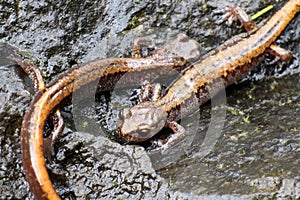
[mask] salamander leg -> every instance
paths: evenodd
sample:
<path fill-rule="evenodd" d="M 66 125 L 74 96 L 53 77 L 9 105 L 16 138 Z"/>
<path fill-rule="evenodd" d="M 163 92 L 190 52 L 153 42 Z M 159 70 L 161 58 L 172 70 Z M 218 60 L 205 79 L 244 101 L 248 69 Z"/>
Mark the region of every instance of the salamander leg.
<path fill-rule="evenodd" d="M 154 149 L 156 150 L 160 150 L 163 152 L 171 147 L 175 145 L 181 141 L 186 137 L 186 132 L 184 128 L 176 122 L 174 121 L 168 124 L 168 128 L 169 128 L 175 133 L 173 133 L 167 138 L 163 140 L 160 140 L 156 141 L 156 145 L 159 146 Z"/>
<path fill-rule="evenodd" d="M 160 98 L 161 90 L 161 85 L 159 83 L 155 83 L 151 84 L 149 82 L 145 82 L 142 86 L 141 89 L 140 102 L 153 101 L 155 101 L 159 99 Z"/>
<path fill-rule="evenodd" d="M 249 17 L 244 10 L 239 7 L 231 6 L 227 6 L 226 8 L 220 11 L 216 11 L 213 13 L 217 14 L 221 13 L 225 14 L 223 16 L 217 23 L 222 23 L 227 20 L 229 26 L 231 26 L 232 25 L 234 21 L 240 21 L 240 22 L 244 27 L 248 33 L 252 33 L 251 32 L 256 30 L 257 26 L 251 21 Z M 288 51 L 274 44 L 273 44 L 268 48 L 267 52 L 286 62 L 290 61 L 292 57 L 292 54 Z M 276 63 L 279 59 L 276 59 L 269 64 L 273 64 Z"/>
<path fill-rule="evenodd" d="M 64 128 L 64 121 L 59 110 L 57 110 L 49 116 L 53 124 L 53 129 L 50 134 L 49 138 L 44 138 L 44 151 L 46 156 L 48 160 L 51 160 L 51 158 L 54 154 L 54 145 L 57 141 L 61 134 Z M 40 69 L 32 64 L 19 59 L 14 59 L 15 62 L 22 68 L 25 73 L 29 76 L 33 83 L 35 92 L 42 90 L 45 88 L 45 84 Z"/>
<path fill-rule="evenodd" d="M 55 112 L 50 115 L 50 118 L 53 124 L 53 129 L 48 137 L 49 138 L 44 138 L 44 149 L 45 157 L 49 160 L 51 161 L 51 159 L 54 155 L 54 146 L 60 137 L 64 128 L 64 121 L 62 116 L 60 110 L 57 109 Z"/>
<path fill-rule="evenodd" d="M 227 21 L 228 26 L 232 26 L 233 22 L 238 21 L 242 24 L 248 33 L 252 33 L 251 32 L 256 30 L 257 28 L 257 26 L 251 21 L 249 17 L 243 9 L 239 7 L 235 6 L 227 6 L 225 9 L 217 11 L 214 11 L 214 14 L 223 14 L 223 16 L 219 21 L 218 19 L 217 23 L 222 23 L 226 21 Z"/>
<path fill-rule="evenodd" d="M 132 47 L 132 51 L 133 57 L 138 58 L 145 57 L 149 55 L 151 51 L 153 51 L 155 47 L 155 46 L 152 40 L 146 37 L 142 37 L 133 41 Z"/>
<path fill-rule="evenodd" d="M 267 50 L 267 52 L 285 62 L 289 62 L 292 58 L 293 57 L 290 51 L 284 49 L 274 44 L 272 44 Z M 277 59 L 276 59 L 271 63 L 269 64 L 273 64 L 279 60 Z"/>

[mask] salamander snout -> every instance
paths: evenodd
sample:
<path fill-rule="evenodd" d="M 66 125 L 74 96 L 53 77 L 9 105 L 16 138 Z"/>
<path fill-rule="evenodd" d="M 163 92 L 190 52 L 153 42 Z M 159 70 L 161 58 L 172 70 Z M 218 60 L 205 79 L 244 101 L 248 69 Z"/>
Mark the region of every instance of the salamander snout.
<path fill-rule="evenodd" d="M 153 102 L 145 102 L 135 106 L 131 108 L 126 108 L 122 110 L 120 114 L 120 118 L 117 125 L 118 126 L 117 131 L 119 135 L 129 142 L 134 142 L 132 143 L 141 142 L 147 140 L 155 135 L 165 126 L 168 113 L 159 107 L 155 106 Z"/>

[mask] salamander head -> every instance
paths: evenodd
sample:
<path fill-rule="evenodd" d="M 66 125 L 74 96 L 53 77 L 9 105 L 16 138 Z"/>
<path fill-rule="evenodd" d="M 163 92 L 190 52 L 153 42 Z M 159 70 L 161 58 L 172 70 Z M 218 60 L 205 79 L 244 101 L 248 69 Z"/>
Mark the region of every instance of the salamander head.
<path fill-rule="evenodd" d="M 152 137 L 156 134 L 165 126 L 168 113 L 161 108 L 154 105 L 153 102 L 145 102 L 135 106 L 131 108 L 126 108 L 121 111 L 120 117 L 117 130 L 118 134 L 122 137 L 129 142 L 134 142 L 132 143 L 140 142 L 144 141 Z"/>

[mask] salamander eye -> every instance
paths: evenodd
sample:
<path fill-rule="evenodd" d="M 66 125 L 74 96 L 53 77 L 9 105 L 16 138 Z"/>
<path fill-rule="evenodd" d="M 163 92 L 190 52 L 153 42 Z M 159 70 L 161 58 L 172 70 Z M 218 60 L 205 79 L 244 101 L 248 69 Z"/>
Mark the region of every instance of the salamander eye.
<path fill-rule="evenodd" d="M 122 119 L 127 119 L 131 117 L 132 115 L 132 114 L 129 108 L 125 108 L 122 110 L 121 111 L 119 115 L 119 118 Z"/>
<path fill-rule="evenodd" d="M 139 130 L 139 133 L 138 134 L 143 138 L 147 138 L 149 134 L 149 130 L 147 129 L 143 129 Z"/>

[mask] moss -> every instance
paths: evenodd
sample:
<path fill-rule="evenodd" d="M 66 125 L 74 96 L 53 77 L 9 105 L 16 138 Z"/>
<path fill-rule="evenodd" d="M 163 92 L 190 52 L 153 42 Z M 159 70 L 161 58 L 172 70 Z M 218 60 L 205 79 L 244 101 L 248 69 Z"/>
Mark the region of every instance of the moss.
<path fill-rule="evenodd" d="M 130 29 L 133 29 L 137 27 L 139 23 L 139 17 L 138 16 L 134 16 L 129 23 Z"/>
<path fill-rule="evenodd" d="M 116 180 L 114 183 L 114 187 L 116 188 L 120 185 L 119 184 Z"/>

